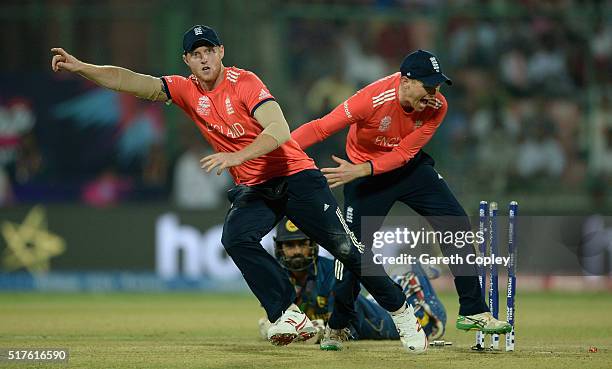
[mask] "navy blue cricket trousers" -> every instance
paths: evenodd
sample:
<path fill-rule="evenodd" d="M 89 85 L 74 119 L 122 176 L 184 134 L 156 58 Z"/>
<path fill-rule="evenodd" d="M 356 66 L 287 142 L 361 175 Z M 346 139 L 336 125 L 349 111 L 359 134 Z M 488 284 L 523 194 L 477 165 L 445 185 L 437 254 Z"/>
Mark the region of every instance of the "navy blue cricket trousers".
<path fill-rule="evenodd" d="M 371 247 L 373 233 L 378 230 L 394 203 L 399 201 L 407 205 L 420 215 L 425 217 L 435 231 L 447 232 L 466 231 L 471 230 L 469 218 L 443 179 L 434 169 L 434 160 L 423 151 L 419 151 L 406 165 L 389 172 L 374 176 L 360 178 L 344 185 L 344 205 L 348 226 L 367 247 Z M 455 266 L 450 265 L 454 277 L 455 286 L 459 296 L 460 309 L 458 314 L 469 315 L 489 311 L 482 295 L 475 266 L 471 265 Z M 336 329 L 347 327 L 356 317 L 354 303 L 359 294 L 360 284 L 351 273 L 345 271 L 334 287 L 335 297 L 334 309 L 329 321 L 330 327 Z M 440 244 L 441 250 L 444 256 L 459 255 L 465 258 L 468 253 L 475 253 L 472 245 L 459 249 L 451 244 Z M 362 217 L 368 217 L 366 222 L 362 223 Z"/>
<path fill-rule="evenodd" d="M 295 300 L 295 291 L 287 276 L 286 272 L 273 256 L 262 247 L 260 240 L 286 215 L 298 228 L 342 262 L 363 285 L 383 308 L 389 311 L 396 311 L 405 304 L 405 297 L 400 287 L 387 276 L 382 266 L 371 263 L 361 264 L 363 247 L 349 229 L 325 178 L 318 169 L 310 169 L 285 177 L 280 177 L 255 186 L 237 185 L 229 191 L 228 196 L 231 206 L 226 216 L 223 231 L 222 242 L 227 252 L 242 273 L 248 285 L 266 311 L 269 321 L 275 322 Z"/>

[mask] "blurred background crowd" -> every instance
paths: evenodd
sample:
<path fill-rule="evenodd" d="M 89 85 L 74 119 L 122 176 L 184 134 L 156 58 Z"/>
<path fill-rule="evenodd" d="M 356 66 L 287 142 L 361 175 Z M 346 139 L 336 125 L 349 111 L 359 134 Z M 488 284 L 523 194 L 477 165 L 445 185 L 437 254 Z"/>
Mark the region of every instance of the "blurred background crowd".
<path fill-rule="evenodd" d="M 226 46 L 225 64 L 256 71 L 282 105 L 292 128 L 328 113 L 361 87 L 398 70 L 402 57 L 414 49 L 425 48 L 439 55 L 443 70 L 455 83 L 442 89 L 449 103 L 448 116 L 426 149 L 436 160 L 437 166 L 470 213 L 481 199 L 518 199 L 530 211 L 586 212 L 596 210 L 609 213 L 612 208 L 612 113 L 609 108 L 612 89 L 612 1 L 580 0 L 538 1 L 483 0 L 225 1 L 182 1 L 179 8 L 169 1 L 113 0 L 4 0 L 0 6 L 0 43 L 3 55 L 0 71 L 0 206 L 44 202 L 49 203 L 80 202 L 94 206 L 109 206 L 126 202 L 167 202 L 186 209 L 222 209 L 225 205 L 225 190 L 232 184 L 228 176 L 203 175 L 198 160 L 211 151 L 191 121 L 177 109 L 100 89 L 84 79 L 65 74 L 54 75 L 50 69 L 50 47 L 61 46 L 86 62 L 118 65 L 153 75 L 187 74 L 180 56 L 182 32 L 196 22 L 216 27 Z M 331 154 L 344 155 L 344 132 L 308 151 L 321 167 L 332 165 Z"/>

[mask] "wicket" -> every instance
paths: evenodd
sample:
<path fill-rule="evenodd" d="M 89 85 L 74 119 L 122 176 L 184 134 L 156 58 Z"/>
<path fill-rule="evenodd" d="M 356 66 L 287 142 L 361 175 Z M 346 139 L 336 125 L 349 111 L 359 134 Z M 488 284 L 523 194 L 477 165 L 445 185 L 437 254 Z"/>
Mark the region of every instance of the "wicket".
<path fill-rule="evenodd" d="M 506 312 L 506 318 L 513 330 L 505 336 L 505 351 L 514 351 L 515 339 L 515 307 L 517 255 L 516 232 L 516 224 L 518 213 L 518 205 L 517 201 L 511 201 L 509 205 L 508 248 L 508 255 L 510 259 L 507 269 Z M 484 256 L 489 255 L 499 256 L 497 218 L 498 206 L 496 202 L 481 201 L 479 207 L 479 231 L 483 236 L 483 241 L 478 246 L 479 253 Z M 490 269 L 490 288 L 487 296 L 487 269 L 483 266 L 478 266 L 478 276 L 483 297 L 488 296 L 489 307 L 493 316 L 499 319 L 499 301 L 498 268 L 496 264 L 491 264 Z M 475 349 L 485 349 L 485 335 L 481 332 L 477 332 Z M 499 334 L 492 334 L 489 348 L 493 350 L 499 350 Z"/>

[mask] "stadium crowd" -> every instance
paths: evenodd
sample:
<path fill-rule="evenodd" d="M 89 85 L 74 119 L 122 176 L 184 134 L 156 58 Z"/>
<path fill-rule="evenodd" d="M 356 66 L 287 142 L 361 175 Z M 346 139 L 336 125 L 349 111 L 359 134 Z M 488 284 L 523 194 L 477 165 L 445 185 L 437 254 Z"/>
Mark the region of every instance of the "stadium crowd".
<path fill-rule="evenodd" d="M 372 7 L 375 17 L 344 17 L 340 11 L 337 17 L 291 17 L 287 23 L 287 34 L 282 44 L 290 89 L 272 92 L 281 99 L 300 102 L 284 106 L 293 128 L 327 113 L 359 88 L 398 69 L 401 59 L 408 51 L 420 48 L 436 51 L 444 63 L 446 72 L 454 81 L 454 86 L 442 88 L 449 102 L 449 112 L 439 131 L 427 148 L 438 161 L 437 167 L 460 193 L 476 187 L 491 195 L 520 192 L 548 193 L 552 190 L 573 193 L 604 192 L 612 177 L 612 118 L 610 110 L 611 79 L 612 23 L 601 9 L 609 4 L 604 1 L 546 1 L 522 0 L 520 6 L 509 0 L 485 2 L 473 0 L 411 0 L 289 1 L 290 6 L 336 5 L 342 7 Z M 0 92 L 0 205 L 39 201 L 79 201 L 96 206 L 106 206 L 125 201 L 170 200 L 185 208 L 216 208 L 230 182 L 227 177 L 215 178 L 200 174 L 197 158 L 208 152 L 202 140 L 194 141 L 195 129 L 182 120 L 177 131 L 169 135 L 164 115 L 122 99 L 118 104 L 126 109 L 117 125 L 128 124 L 134 109 L 143 109 L 142 119 L 148 119 L 148 131 L 132 132 L 116 146 L 131 151 L 130 137 L 149 137 L 146 146 L 128 160 L 120 160 L 121 154 L 107 155 L 107 160 L 93 160 L 77 165 L 71 162 L 82 153 L 57 154 L 63 147 L 49 147 L 48 127 L 42 129 L 37 126 L 47 112 L 35 109 L 27 96 L 12 96 L 10 90 Z M 338 134 L 309 152 L 322 167 L 331 164 L 330 154 L 343 154 L 345 134 Z M 104 129 L 103 139 L 112 139 L 117 133 L 117 126 Z M 388 15 L 398 11 L 408 12 L 406 20 Z M 455 14 L 451 11 L 440 12 L 440 7 L 464 10 Z M 205 193 L 194 188 L 215 189 Z M 79 136 L 73 131 L 69 140 Z"/>

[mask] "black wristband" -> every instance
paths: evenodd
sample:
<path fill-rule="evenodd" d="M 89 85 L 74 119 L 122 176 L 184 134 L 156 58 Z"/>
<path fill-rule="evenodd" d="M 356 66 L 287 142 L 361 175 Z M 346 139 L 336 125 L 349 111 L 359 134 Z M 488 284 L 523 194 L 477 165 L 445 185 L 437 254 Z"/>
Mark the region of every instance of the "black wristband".
<path fill-rule="evenodd" d="M 373 165 L 370 159 L 369 161 L 368 159 L 367 163 L 369 163 L 371 172 L 370 175 L 371 176 L 375 175 L 374 174 L 374 170 Z"/>

